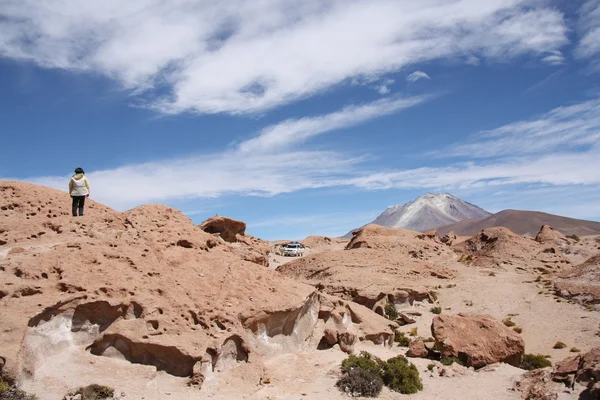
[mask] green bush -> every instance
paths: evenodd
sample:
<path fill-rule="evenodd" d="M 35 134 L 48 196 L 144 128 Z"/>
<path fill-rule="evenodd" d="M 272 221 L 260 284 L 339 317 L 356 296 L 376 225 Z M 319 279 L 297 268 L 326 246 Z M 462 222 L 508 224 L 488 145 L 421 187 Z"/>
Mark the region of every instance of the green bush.
<path fill-rule="evenodd" d="M 360 396 L 365 397 L 377 397 L 381 391 L 383 384 L 381 377 L 376 373 L 372 371 L 359 368 L 353 368 L 342 376 L 336 383 L 340 390 L 354 397 Z"/>
<path fill-rule="evenodd" d="M 435 306 L 437 307 L 433 307 L 429 310 L 434 314 L 441 314 L 442 310 L 443 309 L 439 306 Z"/>
<path fill-rule="evenodd" d="M 553 347 L 555 349 L 561 349 L 566 348 L 566 344 L 562 343 L 564 342 L 558 341 L 557 341 Z"/>
<path fill-rule="evenodd" d="M 553 364 L 548 360 L 543 355 L 537 354 L 538 355 L 530 354 L 524 354 L 521 364 L 520 368 L 527 370 L 531 370 L 549 367 Z"/>
<path fill-rule="evenodd" d="M 404 394 L 412 394 L 424 389 L 417 369 L 414 364 L 408 362 L 406 358 L 402 356 L 398 356 L 389 359 L 384 363 L 382 365 L 383 369 L 382 376 L 384 384 L 394 391 Z"/>
<path fill-rule="evenodd" d="M 434 369 L 436 365 L 433 363 L 429 363 L 427 367 L 428 371 L 433 371 L 433 369 Z"/>
<path fill-rule="evenodd" d="M 405 333 L 398 330 L 394 332 L 394 341 L 398 343 L 399 346 L 404 347 L 408 347 L 412 341 L 410 338 L 405 335 Z"/>
<path fill-rule="evenodd" d="M 14 387 L 11 383 L 6 381 L 0 376 L 0 400 L 38 400 L 37 395 L 28 394 L 25 392 Z"/>
<path fill-rule="evenodd" d="M 353 395 L 354 393 L 371 397 L 376 396 L 381 388 L 377 389 L 377 379 L 392 390 L 405 394 L 411 394 L 423 389 L 417 368 L 404 357 L 399 356 L 383 361 L 373 356 L 370 353 L 362 351 L 359 356 L 351 355 L 346 359 L 342 361 L 342 370 L 345 374 L 339 379 L 337 384 L 340 390 Z M 353 384 L 352 379 L 360 381 Z"/>
<path fill-rule="evenodd" d="M 443 365 L 448 366 L 453 365 L 451 364 L 456 363 L 460 365 L 464 365 L 464 363 L 458 358 L 454 356 L 448 356 L 446 357 L 441 357 L 440 361 Z"/>
<path fill-rule="evenodd" d="M 394 304 L 395 303 L 387 303 L 384 310 L 386 317 L 391 320 L 396 320 L 398 317 L 398 312 Z"/>
<path fill-rule="evenodd" d="M 82 400 L 98 400 L 109 399 L 113 398 L 114 394 L 114 389 L 106 386 L 96 384 L 92 384 L 85 387 L 81 387 L 74 392 L 68 393 L 72 396 L 79 394 Z"/>
<path fill-rule="evenodd" d="M 374 372 L 376 374 L 380 374 L 382 368 L 381 365 L 382 361 L 376 357 L 365 351 L 361 351 L 360 356 L 351 355 L 343 361 L 341 366 L 342 372 L 347 373 L 353 369 L 358 368 L 368 371 Z"/>
<path fill-rule="evenodd" d="M 0 379 L 0 394 L 6 392 L 10 390 L 11 386 L 1 378 Z"/>

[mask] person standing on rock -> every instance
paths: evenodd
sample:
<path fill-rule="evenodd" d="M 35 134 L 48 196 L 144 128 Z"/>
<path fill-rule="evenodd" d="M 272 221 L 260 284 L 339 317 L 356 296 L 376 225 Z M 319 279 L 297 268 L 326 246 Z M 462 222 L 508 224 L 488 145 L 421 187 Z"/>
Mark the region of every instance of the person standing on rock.
<path fill-rule="evenodd" d="M 90 188 L 89 183 L 86 177 L 82 168 L 75 168 L 75 173 L 71 178 L 69 182 L 69 192 L 72 199 L 72 216 L 83 216 L 85 199 L 87 197 L 89 197 L 90 192 Z"/>

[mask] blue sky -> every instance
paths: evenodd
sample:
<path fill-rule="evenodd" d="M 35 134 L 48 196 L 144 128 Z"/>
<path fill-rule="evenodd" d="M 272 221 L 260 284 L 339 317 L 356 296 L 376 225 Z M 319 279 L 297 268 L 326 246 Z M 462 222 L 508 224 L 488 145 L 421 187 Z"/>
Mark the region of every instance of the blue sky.
<path fill-rule="evenodd" d="M 83 2 L 76 0 L 2 0 L 0 10 L 0 178 L 30 181 L 64 190 L 74 167 L 84 167 L 92 186 L 92 198 L 121 211 L 146 203 L 163 203 L 180 209 L 197 223 L 216 213 L 247 221 L 249 233 L 268 239 L 299 239 L 311 234 L 340 235 L 373 219 L 389 205 L 404 203 L 427 192 L 450 192 L 493 212 L 508 208 L 537 210 L 600 221 L 600 1 L 492 0 L 448 0 L 248 1 L 150 0 Z"/>

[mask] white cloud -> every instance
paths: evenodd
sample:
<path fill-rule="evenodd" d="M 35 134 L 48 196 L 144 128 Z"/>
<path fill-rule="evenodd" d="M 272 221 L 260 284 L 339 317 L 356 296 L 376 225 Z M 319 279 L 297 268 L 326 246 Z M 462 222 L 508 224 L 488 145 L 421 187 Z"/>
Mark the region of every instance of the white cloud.
<path fill-rule="evenodd" d="M 492 163 L 483 163 L 479 164 L 471 162 L 457 164 L 441 167 L 428 167 L 399 171 L 374 173 L 351 179 L 346 184 L 370 190 L 421 188 L 426 189 L 446 190 L 519 184 L 528 183 L 559 185 L 570 185 L 574 184 L 593 185 L 600 185 L 600 176 L 597 172 L 600 167 L 600 152 L 592 150 L 584 153 L 556 153 L 545 156 L 508 158 Z"/>
<path fill-rule="evenodd" d="M 125 166 L 109 170 L 95 171 L 87 174 L 90 181 L 92 198 L 120 210 L 147 203 L 189 198 L 215 198 L 227 195 L 240 195 L 269 196 L 314 188 L 335 186 L 334 181 L 346 176 L 361 159 L 344 157 L 337 153 L 313 151 L 309 152 L 295 151 L 272 154 L 241 154 L 233 150 L 220 153 L 190 157 L 185 159 L 167 160 Z M 25 180 L 64 190 L 68 177 L 38 177 Z"/>
<path fill-rule="evenodd" d="M 0 15 L 0 57 L 33 61 L 42 67 L 86 71 L 107 75 L 140 96 L 137 101 L 162 112 L 237 113 L 258 112 L 313 95 L 353 78 L 384 75 L 417 63 L 444 58 L 504 61 L 523 55 L 542 57 L 568 43 L 567 29 L 561 12 L 541 6 L 536 0 L 429 0 L 423 1 L 349 0 L 344 2 L 313 0 L 299 2 L 291 0 L 255 1 L 233 0 L 222 2 L 207 0 L 179 0 L 167 2 L 158 0 L 102 1 L 58 0 L 3 0 Z"/>
<path fill-rule="evenodd" d="M 558 66 L 563 65 L 566 63 L 566 59 L 562 53 L 561 51 L 555 50 L 556 51 L 551 51 L 549 55 L 543 57 L 541 61 L 548 64 Z"/>
<path fill-rule="evenodd" d="M 378 88 L 378 93 L 379 93 L 383 95 L 390 93 L 391 90 L 390 89 L 387 85 L 380 85 Z"/>
<path fill-rule="evenodd" d="M 352 125 L 382 114 L 382 110 L 398 109 L 398 100 L 386 100 L 317 117 L 286 121 L 273 126 L 251 141 L 242 143 L 241 147 L 214 154 L 126 166 L 110 170 L 89 173 L 94 198 L 114 208 L 122 209 L 150 202 L 164 202 L 188 198 L 216 198 L 228 195 L 269 196 L 309 189 L 333 187 L 356 187 L 364 190 L 405 189 L 449 190 L 507 186 L 516 184 L 577 185 L 600 186 L 600 148 L 598 115 L 600 111 L 598 100 L 557 108 L 535 120 L 513 123 L 485 133 L 480 143 L 472 142 L 465 147 L 455 146 L 454 152 L 467 154 L 467 162 L 410 169 L 381 171 L 378 167 L 368 166 L 363 157 L 353 157 L 334 151 L 302 151 L 289 148 L 291 143 L 307 139 L 317 134 Z M 34 177 L 26 180 L 64 190 L 68 177 Z M 489 150 L 493 160 L 472 161 Z M 568 143 L 578 143 L 584 147 L 569 149 Z M 356 119 L 346 119 L 353 114 L 362 115 Z M 248 151 L 254 149 L 271 149 L 271 151 Z"/>
<path fill-rule="evenodd" d="M 581 37 L 578 45 L 575 50 L 575 55 L 580 58 L 587 59 L 600 56 L 600 0 L 587 0 L 580 10 L 579 28 Z"/>
<path fill-rule="evenodd" d="M 286 120 L 275 125 L 268 126 L 262 130 L 258 136 L 247 140 L 239 144 L 239 150 L 245 153 L 254 152 L 268 152 L 278 149 L 286 148 L 290 146 L 304 142 L 314 136 L 335 130 L 350 127 L 384 115 L 388 115 L 419 104 L 431 98 L 431 96 L 421 96 L 408 98 L 388 98 L 361 105 L 353 105 L 336 112 L 320 116 Z"/>
<path fill-rule="evenodd" d="M 481 132 L 473 137 L 470 142 L 455 145 L 447 149 L 443 149 L 435 154 L 439 156 L 466 156 L 470 158 L 480 158 L 515 155 L 520 154 L 545 153 L 560 150 L 578 148 L 592 145 L 600 141 L 600 100 L 596 99 L 568 106 L 559 107 L 541 116 L 537 119 L 512 123 L 493 130 Z"/>
<path fill-rule="evenodd" d="M 413 83 L 421 79 L 426 79 L 431 80 L 431 79 L 428 74 L 422 71 L 416 71 L 407 76 L 406 80 L 411 83 Z"/>

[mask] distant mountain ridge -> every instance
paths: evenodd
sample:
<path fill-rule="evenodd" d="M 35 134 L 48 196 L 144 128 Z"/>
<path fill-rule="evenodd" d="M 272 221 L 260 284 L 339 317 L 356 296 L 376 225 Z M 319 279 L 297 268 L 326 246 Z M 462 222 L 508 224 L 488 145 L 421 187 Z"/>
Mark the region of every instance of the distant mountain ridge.
<path fill-rule="evenodd" d="M 467 219 L 479 219 L 486 218 L 492 214 L 476 206 L 448 193 L 441 193 L 439 194 L 429 193 L 405 204 L 392 206 L 388 208 L 374 220 L 371 223 L 393 228 L 402 228 L 417 231 L 424 231 L 441 226 L 452 224 Z M 352 237 L 351 231 L 344 237 Z"/>
<path fill-rule="evenodd" d="M 443 235 L 451 231 L 460 236 L 471 236 L 486 228 L 501 226 L 505 227 L 518 234 L 523 235 L 535 236 L 542 225 L 549 225 L 566 236 L 575 234 L 580 236 L 589 235 L 600 234 L 600 222 L 590 221 L 571 218 L 540 212 L 534 211 L 510 210 L 504 210 L 485 218 L 475 219 L 467 219 L 449 225 L 438 227 L 439 234 Z"/>

